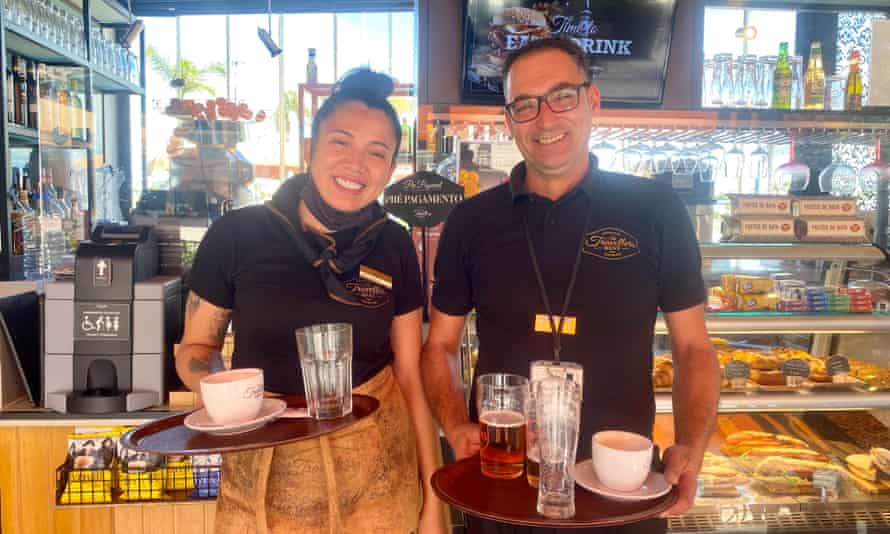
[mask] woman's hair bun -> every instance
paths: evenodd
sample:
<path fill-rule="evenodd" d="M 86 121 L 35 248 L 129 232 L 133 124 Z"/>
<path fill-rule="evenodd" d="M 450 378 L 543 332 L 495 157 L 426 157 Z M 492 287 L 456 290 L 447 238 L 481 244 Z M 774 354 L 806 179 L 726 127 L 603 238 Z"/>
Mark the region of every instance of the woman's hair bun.
<path fill-rule="evenodd" d="M 356 93 L 383 98 L 387 98 L 393 93 L 394 87 L 394 83 L 392 78 L 386 74 L 374 71 L 366 67 L 349 70 L 337 83 L 337 91 L 349 94 L 354 94 Z"/>

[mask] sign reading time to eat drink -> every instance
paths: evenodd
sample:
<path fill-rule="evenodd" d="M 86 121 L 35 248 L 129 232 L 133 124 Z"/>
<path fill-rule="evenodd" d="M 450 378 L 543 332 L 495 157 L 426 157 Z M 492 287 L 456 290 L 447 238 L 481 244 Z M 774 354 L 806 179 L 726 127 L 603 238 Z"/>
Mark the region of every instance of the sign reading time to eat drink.
<path fill-rule="evenodd" d="M 676 0 L 465 0 L 463 100 L 468 103 L 503 103 L 502 68 L 507 56 L 534 40 L 553 36 L 571 39 L 585 52 L 591 64 L 591 74 L 600 88 L 604 101 L 638 104 L 661 104 Z"/>

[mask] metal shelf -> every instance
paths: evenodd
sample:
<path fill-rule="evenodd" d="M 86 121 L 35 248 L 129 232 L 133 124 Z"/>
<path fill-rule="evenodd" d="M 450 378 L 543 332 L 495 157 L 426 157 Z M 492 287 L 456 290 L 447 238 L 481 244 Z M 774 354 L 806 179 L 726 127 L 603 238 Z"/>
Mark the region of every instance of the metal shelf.
<path fill-rule="evenodd" d="M 775 392 L 765 391 L 733 392 L 721 392 L 718 409 L 720 413 L 770 412 L 809 411 L 813 410 L 826 411 L 864 410 L 890 408 L 890 392 L 868 392 L 850 388 L 842 391 L 826 391 L 800 390 Z M 655 393 L 656 412 L 660 413 L 672 413 L 672 393 Z"/>
<path fill-rule="evenodd" d="M 82 67 L 93 72 L 93 86 L 96 91 L 106 93 L 144 94 L 142 88 L 101 68 L 93 66 L 83 58 L 75 56 L 39 36 L 13 25 L 6 25 L 6 42 L 8 51 L 46 64 Z"/>
<path fill-rule="evenodd" d="M 876 264 L 886 260 L 885 254 L 879 248 L 870 244 L 832 244 L 810 243 L 767 243 L 763 244 L 731 243 L 704 243 L 700 245 L 702 259 L 753 259 L 776 260 L 818 260 L 851 261 L 868 264 Z"/>
<path fill-rule="evenodd" d="M 810 334 L 828 333 L 843 334 L 890 333 L 890 315 L 870 314 L 852 314 L 792 313 L 726 312 L 706 314 L 706 323 L 709 334 L 771 333 L 776 334 L 791 334 L 795 333 Z M 668 334 L 667 325 L 661 313 L 656 321 L 655 330 L 656 335 Z"/>
<path fill-rule="evenodd" d="M 37 130 L 33 128 L 28 128 L 12 123 L 7 123 L 7 131 L 11 143 L 17 145 L 37 145 L 38 143 L 39 135 Z"/>

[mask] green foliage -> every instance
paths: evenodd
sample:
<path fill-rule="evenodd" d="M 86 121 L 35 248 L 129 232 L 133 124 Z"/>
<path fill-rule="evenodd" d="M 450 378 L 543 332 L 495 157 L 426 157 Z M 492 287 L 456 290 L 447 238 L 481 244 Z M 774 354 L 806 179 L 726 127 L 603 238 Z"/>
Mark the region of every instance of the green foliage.
<path fill-rule="evenodd" d="M 279 106 L 274 112 L 272 117 L 276 130 L 280 135 L 284 135 L 286 140 L 289 138 L 290 128 L 290 113 L 298 113 L 298 96 L 297 91 L 291 90 L 286 90 L 284 94 L 283 104 Z M 281 131 L 281 116 L 283 113 L 284 131 Z"/>
<path fill-rule="evenodd" d="M 207 83 L 209 76 L 225 76 L 226 70 L 224 63 L 218 62 L 203 66 L 199 66 L 190 60 L 182 58 L 177 66 L 174 61 L 159 54 L 153 46 L 149 46 L 146 51 L 146 55 L 152 68 L 156 72 L 168 82 L 177 79 L 183 79 L 184 85 L 176 89 L 178 98 L 184 98 L 188 95 L 196 93 L 205 93 L 212 97 L 216 96 L 215 89 Z"/>

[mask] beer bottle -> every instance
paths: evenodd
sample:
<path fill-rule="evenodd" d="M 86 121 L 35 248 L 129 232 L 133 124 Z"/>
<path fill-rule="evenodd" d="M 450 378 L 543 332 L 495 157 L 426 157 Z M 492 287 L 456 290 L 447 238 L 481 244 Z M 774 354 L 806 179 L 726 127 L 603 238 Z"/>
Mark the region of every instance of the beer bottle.
<path fill-rule="evenodd" d="M 857 111 L 862 109 L 862 101 L 863 87 L 861 75 L 859 70 L 861 58 L 861 53 L 855 49 L 850 53 L 849 64 L 849 73 L 847 79 L 845 91 L 845 110 L 850 111 Z"/>
<path fill-rule="evenodd" d="M 825 74 L 822 60 L 821 41 L 814 41 L 811 45 L 810 54 L 805 79 L 805 109 L 810 110 L 823 110 L 825 107 Z"/>
<path fill-rule="evenodd" d="M 791 107 L 791 97 L 792 75 L 787 42 L 781 42 L 775 71 L 772 104 L 772 109 L 789 110 Z"/>

